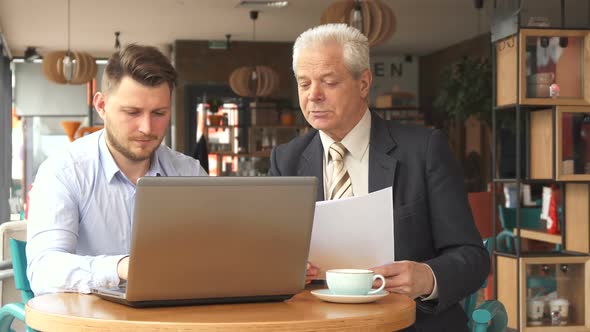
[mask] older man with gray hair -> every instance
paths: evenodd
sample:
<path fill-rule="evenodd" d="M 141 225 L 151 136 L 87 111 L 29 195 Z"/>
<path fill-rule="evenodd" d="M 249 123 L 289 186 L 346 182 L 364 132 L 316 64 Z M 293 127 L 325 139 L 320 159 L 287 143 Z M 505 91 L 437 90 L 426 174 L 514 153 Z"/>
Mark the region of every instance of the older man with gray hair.
<path fill-rule="evenodd" d="M 386 290 L 416 299 L 418 309 L 416 323 L 406 331 L 467 331 L 467 318 L 458 302 L 482 286 L 490 268 L 489 257 L 475 226 L 464 188 L 462 173 L 450 150 L 444 134 L 439 130 L 413 126 L 406 126 L 394 121 L 385 121 L 368 109 L 368 99 L 372 78 L 370 68 L 368 40 L 359 31 L 344 24 L 328 24 L 309 29 L 300 35 L 294 44 L 293 55 L 293 68 L 297 80 L 300 106 L 304 116 L 313 129 L 308 133 L 274 149 L 271 158 L 271 174 L 285 176 L 316 176 L 321 180 L 317 200 L 332 199 L 363 195 L 389 187 L 393 187 L 395 262 L 370 269 L 386 277 Z M 318 269 L 311 261 L 308 270 L 308 280 L 316 278 Z"/>

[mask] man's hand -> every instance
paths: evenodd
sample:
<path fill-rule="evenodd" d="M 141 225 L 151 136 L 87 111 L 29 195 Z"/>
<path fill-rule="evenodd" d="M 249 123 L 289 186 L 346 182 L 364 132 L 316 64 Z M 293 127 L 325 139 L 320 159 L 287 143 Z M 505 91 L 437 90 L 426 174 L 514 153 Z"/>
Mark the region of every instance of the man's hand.
<path fill-rule="evenodd" d="M 117 267 L 117 271 L 118 275 L 121 280 L 127 280 L 128 274 L 129 260 L 129 256 L 123 258 L 118 262 Z"/>
<path fill-rule="evenodd" d="M 410 261 L 401 261 L 372 268 L 375 274 L 380 274 L 384 276 L 386 280 L 386 285 L 384 289 L 390 292 L 405 295 L 412 299 L 421 296 L 427 296 L 432 293 L 434 286 L 434 276 L 427 264 Z M 381 280 L 374 281 L 373 287 L 377 288 L 381 286 Z"/>
<path fill-rule="evenodd" d="M 309 284 L 312 280 L 317 279 L 319 270 L 318 267 L 314 266 L 312 263 L 308 262 L 307 264 L 306 275 L 306 284 Z"/>

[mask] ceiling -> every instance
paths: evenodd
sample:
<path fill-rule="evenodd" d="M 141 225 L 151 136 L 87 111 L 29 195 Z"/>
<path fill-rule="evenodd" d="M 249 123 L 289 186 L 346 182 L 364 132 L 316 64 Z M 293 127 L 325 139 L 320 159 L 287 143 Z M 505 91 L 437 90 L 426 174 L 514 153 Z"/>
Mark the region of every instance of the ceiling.
<path fill-rule="evenodd" d="M 70 44 L 72 49 L 86 51 L 97 57 L 107 57 L 114 49 L 114 31 L 121 31 L 120 41 L 124 44 L 133 42 L 155 45 L 165 50 L 176 39 L 206 40 L 224 40 L 226 34 L 232 34 L 232 40 L 252 40 L 252 23 L 248 13 L 252 8 L 237 7 L 238 0 L 71 0 L 71 24 Z M 491 9 L 490 0 L 480 12 L 474 8 L 472 0 L 382 0 L 392 8 L 397 19 L 397 31 L 387 43 L 372 49 L 374 54 L 401 54 L 424 55 L 470 38 L 489 30 Z M 13 56 L 21 56 L 27 46 L 36 46 L 42 55 L 52 50 L 67 49 L 67 0 L 0 0 L 0 31 L 4 36 Z M 319 23 L 321 14 L 334 0 L 291 0 L 286 8 L 278 9 L 257 7 L 262 10 L 256 23 L 256 39 L 260 41 L 293 41 L 301 32 Z"/>

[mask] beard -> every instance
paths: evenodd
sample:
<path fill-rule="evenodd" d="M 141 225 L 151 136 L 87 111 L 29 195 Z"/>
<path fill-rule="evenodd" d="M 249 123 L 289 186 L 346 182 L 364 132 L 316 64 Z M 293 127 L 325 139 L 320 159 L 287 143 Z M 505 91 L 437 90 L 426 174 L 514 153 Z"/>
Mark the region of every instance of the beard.
<path fill-rule="evenodd" d="M 105 130 L 107 137 L 108 141 L 112 147 L 114 149 L 123 155 L 123 156 L 131 161 L 137 162 L 144 161 L 151 158 L 159 145 L 157 145 L 150 151 L 147 150 L 140 154 L 134 152 L 129 148 L 124 145 L 110 129 L 105 126 Z M 152 135 L 141 136 L 142 139 L 148 139 L 157 140 L 159 137 Z M 161 138 L 159 144 L 163 140 Z"/>

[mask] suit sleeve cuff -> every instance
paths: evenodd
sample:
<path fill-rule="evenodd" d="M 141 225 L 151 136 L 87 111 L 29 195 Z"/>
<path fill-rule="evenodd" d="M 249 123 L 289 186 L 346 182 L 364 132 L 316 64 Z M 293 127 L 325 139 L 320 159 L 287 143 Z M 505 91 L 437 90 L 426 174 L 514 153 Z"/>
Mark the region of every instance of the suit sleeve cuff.
<path fill-rule="evenodd" d="M 427 297 L 422 296 L 419 298 L 423 301 L 427 301 L 434 300 L 438 299 L 438 291 L 436 275 L 434 273 L 432 269 L 428 264 L 423 264 L 426 265 L 432 274 L 433 276 L 434 281 L 434 285 L 433 290 L 430 295 L 426 296 Z"/>

